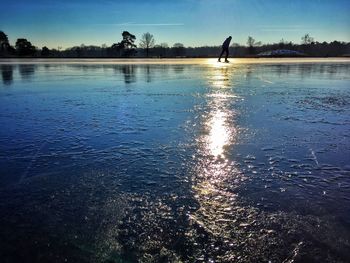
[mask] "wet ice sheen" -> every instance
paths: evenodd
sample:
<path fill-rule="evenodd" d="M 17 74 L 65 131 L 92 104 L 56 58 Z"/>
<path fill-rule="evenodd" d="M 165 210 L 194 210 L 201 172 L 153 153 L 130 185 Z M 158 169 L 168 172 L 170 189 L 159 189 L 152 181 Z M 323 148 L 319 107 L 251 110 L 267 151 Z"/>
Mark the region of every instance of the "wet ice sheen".
<path fill-rule="evenodd" d="M 101 61 L 54 63 L 1 63 L 0 108 L 0 257 L 8 262 L 194 262 L 349 262 L 350 164 L 349 160 L 350 108 L 350 64 L 347 60 L 297 61 L 267 61 L 218 64 L 210 60 L 196 61 L 192 63 L 178 61 L 170 63 L 105 63 Z"/>

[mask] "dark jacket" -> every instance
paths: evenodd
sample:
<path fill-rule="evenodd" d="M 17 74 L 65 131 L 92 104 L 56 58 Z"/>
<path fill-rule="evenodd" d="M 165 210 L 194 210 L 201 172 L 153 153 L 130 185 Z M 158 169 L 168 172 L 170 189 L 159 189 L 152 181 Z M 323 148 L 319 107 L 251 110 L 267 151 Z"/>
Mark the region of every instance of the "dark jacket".
<path fill-rule="evenodd" d="M 229 48 L 230 43 L 231 39 L 232 38 L 227 38 L 223 43 L 222 48 L 226 49 Z"/>

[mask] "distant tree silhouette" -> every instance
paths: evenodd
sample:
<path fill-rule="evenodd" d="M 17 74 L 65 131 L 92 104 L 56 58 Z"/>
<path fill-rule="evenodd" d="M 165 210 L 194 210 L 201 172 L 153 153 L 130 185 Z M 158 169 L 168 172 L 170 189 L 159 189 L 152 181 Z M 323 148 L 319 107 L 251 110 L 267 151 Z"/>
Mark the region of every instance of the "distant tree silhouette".
<path fill-rule="evenodd" d="M 49 48 L 48 48 L 45 46 L 44 46 L 41 51 L 41 56 L 44 57 L 49 57 L 51 53 Z"/>
<path fill-rule="evenodd" d="M 286 44 L 283 38 L 282 38 L 279 43 L 279 47 L 280 49 L 284 49 Z"/>
<path fill-rule="evenodd" d="M 104 57 L 124 57 L 133 55 L 137 52 L 135 43 L 136 37 L 125 30 L 122 34 L 122 42 L 116 43 L 109 47 L 105 44 L 101 46 L 85 45 L 76 46 L 64 49 L 60 47 L 51 49 L 43 47 L 38 54 L 35 47 L 27 40 L 23 38 L 18 39 L 15 45 L 16 49 L 10 45 L 7 35 L 2 31 L 0 31 L 0 57 L 10 57 L 15 55 L 20 56 L 33 57 L 38 55 L 44 57 L 89 57 L 93 58 Z M 261 45 L 261 42 L 257 42 L 253 37 L 249 36 L 247 41 L 247 45 L 233 43 L 230 48 L 230 53 L 235 57 L 244 57 L 250 54 L 254 54 L 281 49 L 296 51 L 303 53 L 307 56 L 322 57 L 350 56 L 350 43 L 338 41 L 326 42 L 317 42 L 309 34 L 305 34 L 301 39 L 302 41 L 299 45 L 283 39 L 276 43 L 273 43 Z M 177 57 L 181 56 L 194 57 L 216 57 L 221 50 L 220 46 L 185 47 L 180 43 L 175 43 L 170 49 L 167 43 L 162 43 L 158 45 L 149 45 L 149 51 L 160 57 Z"/>
<path fill-rule="evenodd" d="M 125 49 L 129 49 L 136 48 L 136 45 L 134 43 L 136 39 L 135 35 L 132 34 L 127 31 L 123 31 L 122 35 L 123 39 L 121 43 L 122 45 Z"/>
<path fill-rule="evenodd" d="M 168 44 L 164 42 L 160 44 L 161 50 L 161 56 L 167 56 L 167 51 L 169 48 Z"/>
<path fill-rule="evenodd" d="M 313 48 L 310 46 L 316 43 L 314 43 L 314 38 L 309 35 L 310 34 L 306 34 L 301 38 L 302 42 L 301 40 L 302 45 L 301 47 L 303 52 L 308 53 L 306 54 L 312 55 L 309 53 L 313 53 L 312 50 Z"/>
<path fill-rule="evenodd" d="M 173 45 L 173 49 L 172 47 L 175 56 L 184 56 L 186 51 L 185 52 L 185 48 L 183 44 L 181 43 L 176 43 Z"/>
<path fill-rule="evenodd" d="M 255 52 L 255 48 L 256 46 L 260 46 L 261 44 L 260 40 L 259 42 L 256 42 L 256 41 L 253 37 L 249 36 L 248 37 L 247 41 L 248 49 L 249 54 L 254 54 Z"/>
<path fill-rule="evenodd" d="M 108 56 L 112 56 L 112 57 L 116 56 L 120 56 L 120 53 L 122 48 L 120 44 L 121 43 L 114 43 L 108 50 L 107 52 Z"/>
<path fill-rule="evenodd" d="M 135 54 L 135 48 L 138 47 L 134 43 L 136 39 L 135 35 L 130 34 L 128 31 L 124 31 L 122 34 L 123 38 L 122 43 L 121 41 L 124 51 L 124 56 L 128 57 Z"/>
<path fill-rule="evenodd" d="M 169 48 L 167 43 L 162 43 L 158 45 L 155 45 L 153 49 L 155 54 L 160 57 L 164 57 L 167 56 L 167 51 Z"/>
<path fill-rule="evenodd" d="M 4 54 L 8 52 L 10 46 L 8 38 L 6 34 L 2 31 L 0 31 L 0 54 Z"/>
<path fill-rule="evenodd" d="M 134 43 L 136 39 L 135 35 L 132 34 L 127 31 L 123 31 L 122 36 L 123 38 L 121 42 L 113 44 L 110 49 L 111 52 L 109 52 L 111 56 L 111 54 L 115 56 L 116 54 L 119 56 L 121 55 L 121 51 L 124 51 L 124 56 L 129 56 L 135 53 L 135 50 L 136 46 Z"/>
<path fill-rule="evenodd" d="M 6 42 L 7 44 L 9 42 L 8 39 L 7 35 L 2 31 L 0 31 L 0 43 Z"/>
<path fill-rule="evenodd" d="M 77 57 L 82 57 L 83 51 L 81 47 L 76 47 L 75 50 Z"/>
<path fill-rule="evenodd" d="M 314 38 L 309 35 L 310 34 L 306 34 L 301 38 L 302 42 L 303 45 L 307 45 L 312 43 L 314 42 Z"/>
<path fill-rule="evenodd" d="M 21 39 L 17 39 L 15 47 L 16 47 L 16 51 L 19 56 L 32 56 L 35 54 L 36 50 L 34 46 L 26 39 L 20 38 Z"/>
<path fill-rule="evenodd" d="M 154 47 L 155 43 L 154 36 L 148 32 L 143 34 L 141 39 L 140 42 L 140 47 L 144 49 L 146 49 L 146 55 L 148 58 L 149 54 L 149 49 Z"/>

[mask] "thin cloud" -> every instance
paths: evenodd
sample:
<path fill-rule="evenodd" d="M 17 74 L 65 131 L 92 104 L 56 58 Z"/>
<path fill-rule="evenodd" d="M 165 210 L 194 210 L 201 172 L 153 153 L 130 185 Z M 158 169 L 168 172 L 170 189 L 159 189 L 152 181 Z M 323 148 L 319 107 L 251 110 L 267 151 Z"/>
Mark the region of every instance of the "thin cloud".
<path fill-rule="evenodd" d="M 137 23 L 128 22 L 124 23 L 117 23 L 112 25 L 119 26 L 150 26 L 183 26 L 186 24 L 180 23 Z"/>

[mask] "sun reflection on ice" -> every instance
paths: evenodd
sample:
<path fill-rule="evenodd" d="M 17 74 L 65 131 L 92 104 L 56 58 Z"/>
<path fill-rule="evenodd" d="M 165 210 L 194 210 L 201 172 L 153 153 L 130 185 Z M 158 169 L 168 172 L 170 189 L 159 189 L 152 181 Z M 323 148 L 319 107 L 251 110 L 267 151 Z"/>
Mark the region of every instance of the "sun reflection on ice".
<path fill-rule="evenodd" d="M 208 97 L 208 103 L 210 111 L 204 124 L 209 132 L 207 136 L 203 139 L 207 141 L 207 147 L 210 154 L 216 157 L 224 158 L 225 146 L 233 143 L 233 140 L 235 136 L 235 128 L 232 119 L 234 112 L 227 106 L 237 97 L 228 89 L 233 87 L 230 79 L 228 67 L 220 66 L 215 65 L 207 82 L 213 87 L 213 92 Z"/>
<path fill-rule="evenodd" d="M 208 147 L 211 154 L 212 155 L 218 157 L 224 157 L 224 146 L 230 141 L 229 130 L 227 126 L 226 128 L 226 124 L 227 114 L 221 110 L 217 110 L 213 115 L 211 120 L 210 120 L 208 125 L 210 128 L 210 130 L 208 138 Z"/>
<path fill-rule="evenodd" d="M 203 116 L 202 120 L 203 132 L 198 139 L 198 147 L 199 153 L 195 167 L 195 177 L 193 188 L 195 197 L 200 206 L 196 212 L 190 215 L 191 220 L 202 227 L 208 232 L 215 236 L 226 239 L 230 242 L 230 237 L 227 235 L 232 227 L 232 223 L 234 220 L 233 208 L 236 199 L 236 195 L 233 191 L 245 179 L 234 161 L 230 159 L 229 152 L 236 141 L 237 129 L 235 121 L 237 113 L 234 109 L 233 105 L 239 98 L 234 92 L 232 77 L 233 72 L 233 68 L 223 65 L 210 67 L 208 71 L 208 84 L 211 89 L 210 93 L 207 97 L 207 110 Z"/>
<path fill-rule="evenodd" d="M 206 60 L 205 64 L 207 64 L 211 66 L 213 66 L 217 68 L 222 67 L 228 67 L 233 64 L 236 64 L 242 62 L 239 59 L 235 58 L 230 58 L 230 63 L 220 62 L 219 63 L 217 58 L 211 58 Z"/>

